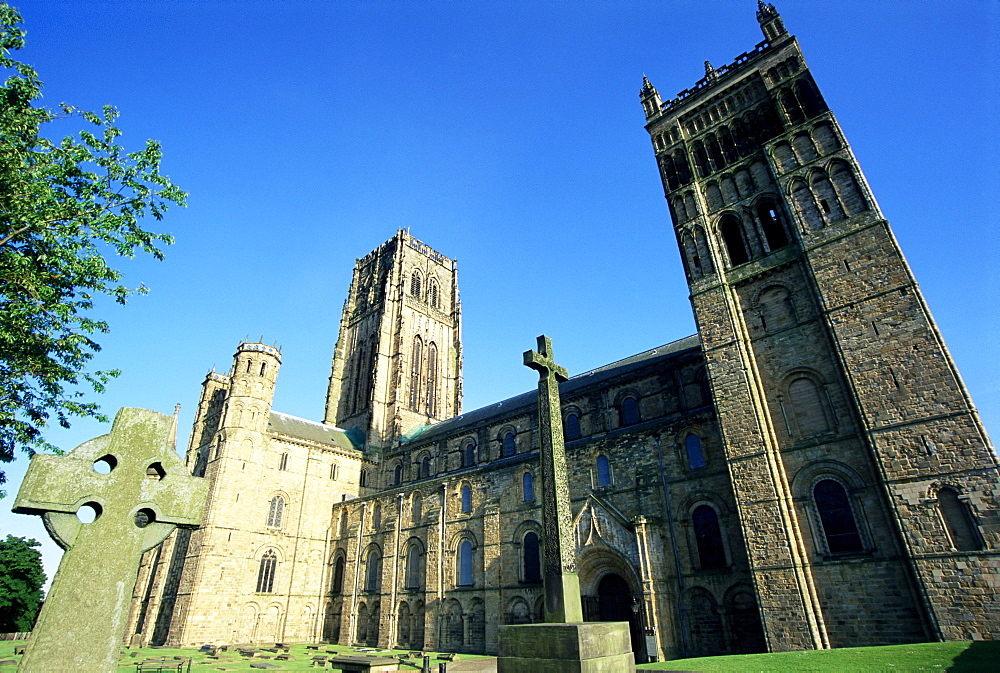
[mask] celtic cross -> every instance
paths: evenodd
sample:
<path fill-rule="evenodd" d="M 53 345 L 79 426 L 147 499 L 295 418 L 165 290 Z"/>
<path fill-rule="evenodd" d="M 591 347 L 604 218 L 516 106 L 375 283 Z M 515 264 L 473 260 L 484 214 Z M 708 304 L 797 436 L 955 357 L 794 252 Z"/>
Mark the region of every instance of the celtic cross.
<path fill-rule="evenodd" d="M 115 672 L 142 553 L 163 541 L 176 527 L 195 528 L 201 523 L 208 489 L 207 480 L 191 475 L 174 449 L 176 418 L 143 409 L 122 408 L 117 415 L 110 434 L 87 441 L 63 456 L 37 454 L 33 457 L 13 507 L 15 513 L 42 515 L 48 533 L 65 551 L 18 670 L 22 672 L 72 671 Z M 86 508 L 96 517 L 88 523 L 83 522 L 77 513 Z"/>
<path fill-rule="evenodd" d="M 561 407 L 558 383 L 568 379 L 567 370 L 554 362 L 551 339 L 543 335 L 537 338 L 538 352 L 531 350 L 524 352 L 523 359 L 525 365 L 539 372 L 538 399 L 538 416 L 542 486 L 542 515 L 544 546 L 544 559 L 545 621 L 549 623 L 574 623 L 583 621 L 579 582 L 576 571 L 575 550 L 562 425 Z"/>

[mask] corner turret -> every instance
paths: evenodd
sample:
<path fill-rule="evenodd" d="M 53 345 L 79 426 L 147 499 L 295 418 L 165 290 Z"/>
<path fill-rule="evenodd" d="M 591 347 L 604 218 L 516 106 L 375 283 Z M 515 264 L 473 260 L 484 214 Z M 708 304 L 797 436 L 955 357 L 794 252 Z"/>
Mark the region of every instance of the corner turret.
<path fill-rule="evenodd" d="M 647 77 L 643 75 L 643 84 L 640 93 L 640 100 L 644 110 L 647 121 L 659 113 L 662 105 L 662 101 L 656 89 L 651 83 Z"/>
<path fill-rule="evenodd" d="M 781 18 L 774 5 L 758 0 L 758 10 L 756 16 L 765 38 L 769 41 L 773 42 L 779 37 L 787 34 Z"/>

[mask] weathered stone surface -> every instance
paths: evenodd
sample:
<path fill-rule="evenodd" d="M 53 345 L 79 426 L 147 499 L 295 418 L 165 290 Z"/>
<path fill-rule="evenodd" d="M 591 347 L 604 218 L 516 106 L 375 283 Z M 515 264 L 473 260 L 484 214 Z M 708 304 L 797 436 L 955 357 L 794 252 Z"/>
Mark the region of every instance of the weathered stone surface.
<path fill-rule="evenodd" d="M 71 671 L 115 671 L 141 554 L 161 542 L 176 527 L 194 527 L 201 521 L 208 486 L 205 480 L 191 476 L 174 450 L 175 418 L 142 409 L 121 408 L 109 434 L 90 440 L 63 456 L 34 455 L 12 510 L 17 513 L 42 515 L 49 533 L 65 551 L 19 669 L 26 672 Z M 86 504 L 98 513 L 92 523 L 82 523 L 76 512 Z M 111 470 L 104 475 L 94 469 L 99 460 Z"/>
<path fill-rule="evenodd" d="M 498 673 L 528 673 L 534 671 L 544 671 L 619 672 L 635 670 L 635 666 L 627 623 L 615 622 L 589 622 L 573 624 L 536 624 L 504 627 L 500 629 L 498 662 Z"/>
<path fill-rule="evenodd" d="M 916 642 L 936 638 L 999 638 L 1000 496 L 995 455 L 922 297 L 834 115 L 824 106 L 800 49 L 772 8 L 761 5 L 765 41 L 666 103 L 647 81 L 641 100 L 688 277 L 698 334 L 580 374 L 560 384 L 559 409 L 567 431 L 565 485 L 575 525 L 572 556 L 586 619 L 630 618 L 635 652 L 658 657 Z M 334 355 L 325 425 L 276 413 L 271 407 L 280 353 L 265 344 L 241 344 L 229 374 L 211 373 L 205 382 L 187 460 L 212 481 L 211 511 L 201 531 L 181 531 L 144 558 L 130 625 L 144 643 L 314 641 L 494 653 L 502 626 L 545 620 L 543 589 L 529 552 L 542 535 L 540 438 L 552 432 L 534 391 L 461 414 L 460 310 L 455 262 L 401 232 L 357 263 Z M 833 510 L 848 515 L 858 535 L 846 549 L 833 550 L 815 488 L 824 481 L 840 484 L 847 500 Z M 967 529 L 962 543 L 948 527 L 940 494 L 950 494 Z M 259 584 L 267 555 L 277 560 L 272 583 Z M 282 523 L 274 526 L 270 504 L 279 496 L 284 504 Z M 471 578 L 461 571 L 460 550 L 471 552 Z M 441 292 L 436 309 L 427 285 L 433 277 Z M 430 342 L 437 346 L 437 369 L 429 365 Z M 612 596 L 605 582 L 621 579 Z"/>
<path fill-rule="evenodd" d="M 539 372 L 538 401 L 538 435 L 540 450 L 543 544 L 543 574 L 545 597 L 545 621 L 553 623 L 579 622 L 584 620 L 576 570 L 575 547 L 570 504 L 560 399 L 558 383 L 568 379 L 567 370 L 554 363 L 551 340 L 543 335 L 537 338 L 539 352 L 527 351 L 523 356 L 525 365 Z"/>

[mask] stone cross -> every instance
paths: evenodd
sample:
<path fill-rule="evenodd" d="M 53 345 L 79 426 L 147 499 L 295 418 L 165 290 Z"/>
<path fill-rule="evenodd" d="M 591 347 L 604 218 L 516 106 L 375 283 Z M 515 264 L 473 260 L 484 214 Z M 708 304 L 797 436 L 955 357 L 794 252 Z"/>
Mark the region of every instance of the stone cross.
<path fill-rule="evenodd" d="M 578 575 L 576 571 L 575 549 L 562 424 L 561 408 L 558 383 L 568 379 L 567 370 L 556 364 L 553 359 L 551 339 L 543 335 L 537 338 L 538 353 L 529 349 L 523 356 L 525 365 L 539 372 L 538 409 L 542 487 L 542 514 L 544 549 L 544 558 L 545 621 L 549 623 L 574 623 L 583 621 Z"/>
<path fill-rule="evenodd" d="M 63 456 L 37 454 L 33 457 L 13 507 L 15 513 L 42 515 L 48 533 L 66 551 L 58 568 L 18 670 L 23 672 L 76 671 L 115 672 L 142 553 L 160 543 L 177 527 L 194 528 L 201 524 L 208 488 L 207 480 L 191 476 L 174 447 L 176 418 L 143 409 L 123 408 L 118 412 L 110 434 L 87 441 Z M 83 523 L 77 513 L 86 507 L 96 516 L 91 523 Z"/>

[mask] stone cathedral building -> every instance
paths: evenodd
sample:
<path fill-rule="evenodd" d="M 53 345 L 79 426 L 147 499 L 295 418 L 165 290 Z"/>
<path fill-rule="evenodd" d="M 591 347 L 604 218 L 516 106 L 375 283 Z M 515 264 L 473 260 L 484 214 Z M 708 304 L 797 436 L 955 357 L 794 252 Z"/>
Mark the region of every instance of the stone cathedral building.
<path fill-rule="evenodd" d="M 573 377 L 561 389 L 580 582 L 586 619 L 630 621 L 636 659 L 1000 637 L 1000 486 L 996 456 L 911 272 L 840 128 L 774 7 L 761 3 L 756 14 L 765 39 L 676 96 L 665 101 L 647 79 L 639 94 L 689 284 L 699 333 Z M 211 481 L 206 521 L 196 532 L 180 531 L 146 555 L 135 590 L 129 634 L 132 643 L 185 645 L 278 641 L 325 641 L 444 651 L 495 652 L 499 626 L 541 620 L 540 511 L 535 391 L 462 414 L 461 315 L 455 262 L 402 231 L 356 263 L 333 360 L 324 419 L 313 422 L 273 410 L 271 402 L 283 353 L 263 343 L 242 343 L 228 373 L 207 375 L 187 456 L 192 470 Z"/>

